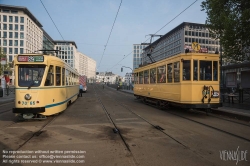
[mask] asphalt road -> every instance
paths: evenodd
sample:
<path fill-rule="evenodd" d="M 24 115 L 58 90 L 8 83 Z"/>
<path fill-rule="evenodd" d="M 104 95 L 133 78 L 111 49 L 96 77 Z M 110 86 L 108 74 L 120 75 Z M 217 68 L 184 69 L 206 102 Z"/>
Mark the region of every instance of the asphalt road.
<path fill-rule="evenodd" d="M 30 162 L 36 162 L 36 165 L 62 165 L 62 162 L 69 163 L 64 165 L 111 166 L 123 166 L 132 165 L 139 166 L 192 165 L 249 165 L 250 155 L 250 124 L 242 121 L 229 121 L 215 117 L 209 116 L 203 113 L 194 111 L 186 111 L 170 108 L 167 110 L 161 110 L 145 104 L 135 99 L 133 95 L 124 93 L 107 87 L 104 89 L 99 85 L 89 85 L 86 93 L 61 114 L 49 117 L 45 120 L 40 121 L 36 120 L 32 120 L 20 122 L 10 110 L 14 103 L 9 103 L 1 104 L 0 119 L 0 151 L 2 152 L 0 158 L 0 165 L 34 165 Z M 236 156 L 229 156 L 232 152 Z"/>

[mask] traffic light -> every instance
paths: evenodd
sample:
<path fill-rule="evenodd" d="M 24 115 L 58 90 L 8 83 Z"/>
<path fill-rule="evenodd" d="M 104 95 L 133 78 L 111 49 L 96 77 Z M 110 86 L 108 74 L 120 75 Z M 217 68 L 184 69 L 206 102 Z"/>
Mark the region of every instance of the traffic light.
<path fill-rule="evenodd" d="M 121 68 L 121 72 L 123 72 L 123 68 Z"/>

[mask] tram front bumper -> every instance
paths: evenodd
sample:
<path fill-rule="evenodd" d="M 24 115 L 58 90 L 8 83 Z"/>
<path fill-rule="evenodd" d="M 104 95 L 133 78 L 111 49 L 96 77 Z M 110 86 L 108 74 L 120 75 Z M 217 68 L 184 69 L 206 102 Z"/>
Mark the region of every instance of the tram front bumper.
<path fill-rule="evenodd" d="M 13 113 L 41 113 L 45 112 L 45 107 L 38 107 L 36 108 L 14 108 L 12 109 Z"/>

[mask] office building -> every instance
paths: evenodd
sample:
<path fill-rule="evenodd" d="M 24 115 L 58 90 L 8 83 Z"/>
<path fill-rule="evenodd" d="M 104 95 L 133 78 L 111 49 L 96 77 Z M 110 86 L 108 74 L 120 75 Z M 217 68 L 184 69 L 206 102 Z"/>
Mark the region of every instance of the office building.
<path fill-rule="evenodd" d="M 141 58 L 142 58 L 141 55 L 143 51 L 143 50 L 146 46 L 145 45 L 137 44 L 133 44 L 133 69 L 138 68 L 141 63 L 142 63 Z"/>
<path fill-rule="evenodd" d="M 87 77 L 90 82 L 94 82 L 94 81 L 96 78 L 96 61 L 91 58 L 80 52 L 77 52 L 77 53 L 79 57 L 79 62 L 78 60 L 79 66 L 78 73 L 79 71 L 80 75 L 84 75 L 87 76 Z"/>
<path fill-rule="evenodd" d="M 215 53 L 215 52 L 220 50 L 219 41 L 210 37 L 209 32 L 210 31 L 206 28 L 205 24 L 192 23 L 186 22 L 184 22 L 179 25 L 158 39 L 150 45 L 145 48 L 142 53 L 142 65 L 147 64 L 152 62 L 151 59 L 153 60 L 154 61 L 158 61 L 163 59 L 180 53 L 184 53 L 186 48 L 190 48 L 192 44 L 192 42 L 196 42 L 200 44 L 201 48 L 208 51 L 208 53 Z M 147 55 L 152 55 L 150 60 L 150 57 Z"/>
<path fill-rule="evenodd" d="M 55 44 L 55 48 L 56 50 L 60 50 L 57 55 L 60 58 L 70 65 L 73 68 L 79 71 L 79 55 L 77 53 L 77 46 L 75 42 L 73 41 L 58 40 L 54 40 Z"/>
<path fill-rule="evenodd" d="M 7 56 L 7 62 L 12 62 L 13 58 L 15 54 L 30 53 L 36 52 L 41 49 L 42 49 L 43 45 L 43 30 L 41 29 L 42 25 L 41 24 L 35 17 L 26 7 L 14 6 L 2 5 L 1 3 L 0 8 L 0 37 L 1 35 L 0 42 L 0 46 L 2 47 L 3 51 Z"/>

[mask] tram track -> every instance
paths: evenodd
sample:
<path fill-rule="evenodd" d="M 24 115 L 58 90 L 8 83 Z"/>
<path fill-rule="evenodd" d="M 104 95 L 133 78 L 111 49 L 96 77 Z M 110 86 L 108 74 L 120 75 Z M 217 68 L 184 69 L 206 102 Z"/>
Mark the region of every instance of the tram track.
<path fill-rule="evenodd" d="M 103 110 L 104 110 L 106 115 L 114 127 L 113 131 L 114 133 L 118 133 L 123 143 L 128 151 L 127 151 L 132 158 L 135 166 L 136 164 L 137 166 L 140 165 L 137 161 L 135 157 L 130 149 L 130 148 L 123 135 L 122 134 L 120 129 L 119 131 L 119 128 L 114 121 L 110 114 L 101 100 L 100 97 L 98 97 L 97 93 L 95 88 L 93 87 L 94 92 L 96 97 L 101 105 Z"/>
<path fill-rule="evenodd" d="M 215 130 L 226 134 L 240 139 L 245 141 L 250 142 L 250 139 L 237 135 L 227 131 L 213 126 L 199 121 L 189 118 L 186 117 L 173 112 L 171 112 L 167 110 L 165 111 L 170 114 L 184 119 L 204 126 Z M 233 121 L 229 120 L 227 120 L 223 118 L 215 117 L 218 119 L 224 120 L 234 123 L 242 125 L 249 127 L 250 127 L 249 125 Z M 159 109 L 158 107 L 152 104 L 148 103 L 146 104 L 152 106 L 155 108 Z M 176 109 L 179 111 L 179 109 L 175 108 Z"/>
<path fill-rule="evenodd" d="M 226 134 L 240 139 L 245 141 L 250 142 L 250 139 L 246 138 L 241 136 L 227 131 L 213 126 L 196 120 L 189 118 L 186 117 L 173 112 L 167 111 L 166 112 L 175 116 L 181 117 L 182 118 L 193 122 L 197 124 L 202 125 L 204 126 L 215 130 Z M 147 120 L 134 112 L 122 104 L 120 103 L 115 99 L 112 100 L 114 100 L 120 105 L 127 109 L 128 110 L 132 113 L 144 120 L 144 121 L 148 123 L 157 129 L 158 129 L 162 132 L 167 135 L 174 140 L 179 143 L 179 142 L 180 141 L 176 140 L 166 133 L 160 129 L 159 128 L 158 126 L 152 124 Z M 219 119 L 233 123 L 248 127 L 250 127 L 250 125 L 238 122 L 236 122 L 232 120 L 227 119 L 215 116 L 210 114 L 210 116 L 215 118 Z M 146 104 L 152 106 L 155 108 L 159 109 L 158 107 L 152 104 L 148 103 Z M 186 146 L 182 144 L 184 147 L 188 147 Z M 179 110 L 176 108 L 175 108 L 175 109 Z"/>
<path fill-rule="evenodd" d="M 165 135 L 167 136 L 179 144 L 185 148 L 190 148 L 179 141 L 169 134 L 163 131 L 165 130 L 158 125 L 155 125 L 148 120 L 139 115 L 130 109 L 128 108 L 123 104 L 122 104 L 115 99 L 114 99 L 109 96 L 108 96 L 109 98 L 115 101 L 117 101 L 115 102 L 124 108 L 132 113 L 136 116 L 143 120 L 145 122 L 152 126 L 154 128 L 161 132 Z"/>
<path fill-rule="evenodd" d="M 174 141 L 178 144 L 182 146 L 185 149 L 189 150 L 193 153 L 200 157 L 205 159 L 203 155 L 198 152 L 194 149 L 183 143 L 170 134 L 168 134 L 168 133 L 164 131 L 164 129 L 157 125 L 155 125 L 145 118 L 136 113 L 129 108 L 125 105 L 121 103 L 116 99 L 112 98 L 108 95 L 105 96 L 107 96 L 111 99 L 115 101 L 118 104 L 133 114 L 137 117 L 138 117 L 148 124 L 152 126 L 153 128 L 162 133 Z M 101 90 L 101 91 L 103 94 L 105 93 Z M 211 162 L 208 160 L 207 160 L 207 161 Z"/>
<path fill-rule="evenodd" d="M 19 150 L 24 146 L 33 138 L 40 135 L 47 126 L 55 120 L 58 116 L 59 115 L 57 115 L 53 116 L 50 120 L 49 118 L 48 122 L 45 123 L 40 129 L 35 132 L 33 132 L 33 133 L 25 142 L 20 145 L 19 146 L 16 150 L 16 151 Z"/>
<path fill-rule="evenodd" d="M 166 110 L 164 110 L 168 113 L 175 116 L 182 118 L 186 120 L 191 121 L 197 124 L 203 125 L 204 126 L 215 130 L 226 134 L 240 139 L 245 141 L 250 142 L 250 139 L 243 137 L 233 133 L 227 131 L 213 126 L 196 120 L 189 118 L 186 117 L 170 111 Z M 245 126 L 250 127 L 250 125 L 245 124 L 238 122 L 237 122 L 223 118 L 218 117 L 214 116 L 210 116 L 212 117 L 226 121 L 237 124 Z M 148 103 L 146 104 L 155 108 L 159 109 L 158 107 L 152 104 Z M 178 111 L 181 111 L 177 108 L 174 108 Z"/>

